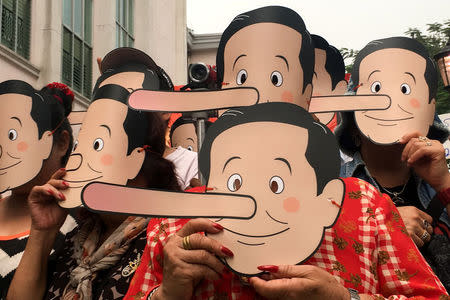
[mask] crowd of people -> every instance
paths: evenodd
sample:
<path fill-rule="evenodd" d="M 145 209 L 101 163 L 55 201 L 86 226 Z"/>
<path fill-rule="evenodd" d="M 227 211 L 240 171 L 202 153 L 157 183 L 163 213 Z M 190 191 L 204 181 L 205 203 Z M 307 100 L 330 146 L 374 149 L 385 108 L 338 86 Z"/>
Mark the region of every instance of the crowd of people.
<path fill-rule="evenodd" d="M 449 138 L 449 132 L 435 114 L 437 70 L 425 47 L 415 40 L 403 36 L 370 41 L 355 58 L 350 82 L 346 82 L 344 60 L 338 50 L 321 37 L 309 33 L 301 17 L 291 9 L 271 5 L 240 14 L 228 25 L 221 38 L 217 55 L 217 85 L 222 88 L 209 94 L 207 103 L 198 102 L 193 110 L 218 110 L 219 118 L 207 122 L 205 139 L 199 143 L 194 119 L 182 116 L 169 126 L 170 112 L 135 108 L 130 99 L 138 91 L 144 96 L 156 91 L 165 91 L 158 102 L 177 94 L 172 106 L 189 110 L 185 97 L 195 96 L 196 91 L 175 92 L 170 76 L 146 54 L 134 48 L 116 48 L 99 61 L 100 76 L 95 84 L 89 109 L 84 113 L 81 129 L 74 139 L 69 121 L 74 95 L 68 87 L 59 83 L 51 83 L 39 90 L 20 80 L 10 80 L 0 83 L 0 192 L 5 192 L 0 199 L 0 299 L 338 299 L 427 299 L 450 300 L 450 177 L 442 143 Z M 388 100 L 388 106 L 374 109 L 363 101 L 355 101 L 350 108 L 308 113 L 311 102 L 331 97 L 339 102 L 372 97 L 373 101 Z M 161 205 L 160 194 L 178 200 L 177 205 Z M 254 92 L 258 99 L 257 104 L 248 105 Z M 103 209 L 92 209 L 91 202 L 98 202 Z M 222 203 L 234 196 L 239 202 Z M 180 217 L 182 209 L 191 212 Z"/>

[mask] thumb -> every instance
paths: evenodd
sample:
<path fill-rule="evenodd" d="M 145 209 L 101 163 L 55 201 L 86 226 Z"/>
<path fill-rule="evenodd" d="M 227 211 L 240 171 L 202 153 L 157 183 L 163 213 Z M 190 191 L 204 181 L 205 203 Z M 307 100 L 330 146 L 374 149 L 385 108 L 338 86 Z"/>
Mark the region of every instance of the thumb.
<path fill-rule="evenodd" d="M 258 268 L 259 270 L 268 272 L 271 274 L 272 278 L 303 278 L 308 277 L 308 275 L 312 272 L 314 268 L 312 266 L 306 265 L 281 265 L 279 266 L 259 266 Z"/>

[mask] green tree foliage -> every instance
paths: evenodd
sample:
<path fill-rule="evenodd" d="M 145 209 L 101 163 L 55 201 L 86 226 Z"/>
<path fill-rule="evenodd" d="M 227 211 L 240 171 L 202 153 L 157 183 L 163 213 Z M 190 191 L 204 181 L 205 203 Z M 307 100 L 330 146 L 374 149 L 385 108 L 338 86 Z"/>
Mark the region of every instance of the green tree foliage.
<path fill-rule="evenodd" d="M 427 24 L 427 33 L 422 33 L 418 28 L 410 28 L 404 33 L 408 36 L 417 40 L 423 44 L 427 49 L 432 57 L 438 53 L 445 45 L 450 38 L 450 19 L 442 23 L 437 23 Z M 443 84 L 442 79 L 439 75 L 438 89 L 436 99 L 436 108 L 438 114 L 446 113 L 450 112 L 450 93 L 445 90 Z"/>
<path fill-rule="evenodd" d="M 434 57 L 446 44 L 450 37 L 450 19 L 442 23 L 437 23 L 427 24 L 427 29 L 425 33 L 417 28 L 409 28 L 404 34 L 419 41 L 426 47 L 429 52 L 431 57 Z M 437 113 L 441 114 L 450 112 L 450 93 L 445 90 L 443 84 L 442 79 L 439 74 L 438 90 L 436 100 L 436 105 Z M 354 59 L 358 53 L 355 49 L 341 48 L 340 51 L 344 59 L 350 59 L 353 63 L 346 65 L 346 72 L 351 73 Z"/>

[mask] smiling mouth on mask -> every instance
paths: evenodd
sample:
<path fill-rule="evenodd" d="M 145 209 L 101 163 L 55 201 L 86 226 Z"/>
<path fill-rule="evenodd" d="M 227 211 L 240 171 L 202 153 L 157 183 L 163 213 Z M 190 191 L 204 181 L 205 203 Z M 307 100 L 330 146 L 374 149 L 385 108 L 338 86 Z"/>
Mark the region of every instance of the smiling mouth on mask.
<path fill-rule="evenodd" d="M 70 185 L 69 188 L 69 189 L 80 188 L 84 187 L 87 184 L 84 184 L 93 181 L 94 181 L 103 177 L 104 176 L 100 176 L 86 180 L 67 180 L 65 179 L 63 180 L 69 183 L 85 183 L 79 186 L 74 186 Z"/>
<path fill-rule="evenodd" d="M 0 171 L 3 171 L 11 168 L 21 163 L 23 161 L 20 161 L 16 163 L 6 167 L 2 168 L 0 168 Z M 7 173 L 8 172 L 0 172 L 0 175 L 3 175 Z"/>

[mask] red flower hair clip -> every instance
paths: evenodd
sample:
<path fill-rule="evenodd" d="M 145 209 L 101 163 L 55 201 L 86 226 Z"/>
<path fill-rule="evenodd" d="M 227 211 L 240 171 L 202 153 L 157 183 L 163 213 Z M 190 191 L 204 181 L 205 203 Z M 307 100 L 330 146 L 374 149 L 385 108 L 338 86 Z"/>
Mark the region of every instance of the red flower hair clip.
<path fill-rule="evenodd" d="M 71 89 L 66 85 L 62 83 L 57 82 L 53 82 L 48 84 L 47 83 L 47 87 L 51 89 L 57 89 L 64 93 L 66 95 L 70 97 L 73 103 L 74 95 Z M 62 99 L 56 95 L 54 95 L 55 98 L 62 103 Z"/>

